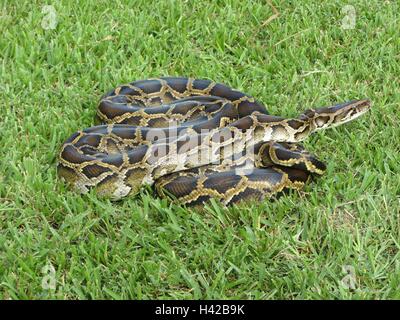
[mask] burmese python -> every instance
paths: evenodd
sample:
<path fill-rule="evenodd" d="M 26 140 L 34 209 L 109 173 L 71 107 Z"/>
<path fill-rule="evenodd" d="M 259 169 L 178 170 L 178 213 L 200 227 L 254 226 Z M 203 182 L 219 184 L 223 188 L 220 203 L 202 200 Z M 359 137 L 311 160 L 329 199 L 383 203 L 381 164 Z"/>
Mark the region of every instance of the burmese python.
<path fill-rule="evenodd" d="M 263 105 L 250 96 L 221 84 L 206 80 L 167 77 L 137 81 L 120 86 L 103 96 L 98 107 L 98 116 L 105 124 L 74 133 L 63 145 L 59 157 L 58 174 L 82 193 L 94 187 L 98 194 L 117 200 L 128 195 L 137 194 L 143 185 L 154 185 L 160 196 L 171 196 L 181 203 L 200 204 L 213 197 L 225 204 L 235 203 L 242 200 L 262 199 L 291 188 L 298 189 L 304 185 L 312 174 L 323 174 L 325 165 L 297 144 L 315 131 L 348 122 L 366 112 L 370 105 L 368 100 L 356 100 L 333 106 L 308 110 L 296 118 L 290 119 L 269 115 Z"/>

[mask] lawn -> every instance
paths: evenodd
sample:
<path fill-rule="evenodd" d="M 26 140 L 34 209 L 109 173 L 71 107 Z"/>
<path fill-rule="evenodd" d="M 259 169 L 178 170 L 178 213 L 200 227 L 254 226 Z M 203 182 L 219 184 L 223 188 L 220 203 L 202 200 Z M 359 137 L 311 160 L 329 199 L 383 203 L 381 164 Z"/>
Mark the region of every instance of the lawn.
<path fill-rule="evenodd" d="M 97 298 L 148 299 L 400 299 L 400 116 L 400 6 L 398 1 L 273 1 L 276 11 L 265 1 L 148 1 L 24 1 L 2 0 L 0 6 L 0 129 L 0 299 L 93 299 Z M 198 210 L 178 206 L 157 198 L 147 190 L 137 197 L 114 203 L 91 194 L 80 196 L 71 191 L 58 180 L 56 174 L 57 155 L 62 142 L 75 131 L 93 125 L 98 101 L 101 95 L 117 85 L 135 80 L 166 75 L 205 78 L 225 83 L 252 95 L 264 103 L 272 115 L 295 116 L 305 109 L 368 96 L 373 104 L 372 110 L 357 121 L 312 136 L 304 145 L 328 164 L 326 174 L 299 192 L 293 192 L 273 202 L 252 203 L 225 208 L 213 202 Z"/>

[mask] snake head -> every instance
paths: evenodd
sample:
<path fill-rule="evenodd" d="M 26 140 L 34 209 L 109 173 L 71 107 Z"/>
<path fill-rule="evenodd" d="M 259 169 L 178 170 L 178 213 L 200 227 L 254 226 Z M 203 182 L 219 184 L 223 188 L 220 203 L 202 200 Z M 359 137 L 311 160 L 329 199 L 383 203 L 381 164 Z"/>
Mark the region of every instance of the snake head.
<path fill-rule="evenodd" d="M 362 100 L 354 100 L 340 104 L 332 106 L 319 108 L 315 109 L 310 109 L 304 112 L 299 118 L 304 121 L 309 121 L 312 130 L 319 130 L 340 125 L 353 120 L 365 113 L 370 109 L 370 102 L 367 98 Z"/>

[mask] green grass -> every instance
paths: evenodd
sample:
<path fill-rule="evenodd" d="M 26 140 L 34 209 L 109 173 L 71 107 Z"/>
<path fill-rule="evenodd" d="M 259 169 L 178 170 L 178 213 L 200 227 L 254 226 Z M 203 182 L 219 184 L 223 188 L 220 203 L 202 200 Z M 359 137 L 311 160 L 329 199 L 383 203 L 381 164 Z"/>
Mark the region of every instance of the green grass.
<path fill-rule="evenodd" d="M 316 299 L 400 299 L 400 293 L 400 156 L 399 108 L 400 104 L 400 29 L 398 1 L 273 1 L 281 15 L 265 24 L 274 12 L 265 1 L 96 1 L 20 1 L 2 0 L 0 6 L 0 133 L 0 298 L 7 299 L 168 298 Z M 306 147 L 328 163 L 327 173 L 298 193 L 292 193 L 274 202 L 253 203 L 225 209 L 213 203 L 200 212 L 172 205 L 145 192 L 138 197 L 115 203 L 96 198 L 94 194 L 80 196 L 68 190 L 56 177 L 56 156 L 63 141 L 75 131 L 93 125 L 96 106 L 101 95 L 118 84 L 161 75 L 183 75 L 220 81 L 249 93 L 265 103 L 271 114 L 293 117 L 305 109 L 356 98 L 369 97 L 373 103 L 372 111 L 355 122 L 315 135 L 306 142 Z M 357 14 L 355 29 L 342 29 L 343 6 L 353 4 Z M 42 11 L 45 4 L 52 4 L 57 12 L 56 29 L 43 29 L 42 22 L 48 13 Z M 56 290 L 43 288 L 50 264 L 55 268 Z M 340 284 L 349 268 L 354 268 L 355 280 L 353 289 Z"/>

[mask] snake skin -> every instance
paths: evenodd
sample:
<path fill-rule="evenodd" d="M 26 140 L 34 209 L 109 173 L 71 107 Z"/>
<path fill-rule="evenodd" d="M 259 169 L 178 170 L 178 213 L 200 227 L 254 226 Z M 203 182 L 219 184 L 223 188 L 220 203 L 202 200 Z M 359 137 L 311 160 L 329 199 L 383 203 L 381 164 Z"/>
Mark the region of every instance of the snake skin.
<path fill-rule="evenodd" d="M 214 198 L 227 205 L 245 200 L 262 200 L 278 194 L 288 189 L 301 189 L 313 174 L 321 175 L 325 170 L 325 165 L 299 144 L 313 132 L 338 125 L 354 119 L 366 112 L 371 107 L 368 100 L 356 100 L 333 106 L 307 110 L 298 117 L 290 119 L 269 115 L 264 105 L 250 96 L 222 84 L 207 80 L 169 77 L 137 81 L 120 86 L 103 96 L 98 107 L 98 116 L 104 124 L 79 131 L 71 136 L 62 146 L 59 157 L 58 174 L 78 191 L 84 193 L 94 188 L 97 194 L 116 200 L 138 193 L 144 185 L 153 185 L 161 197 L 169 197 L 182 204 L 198 205 Z"/>

